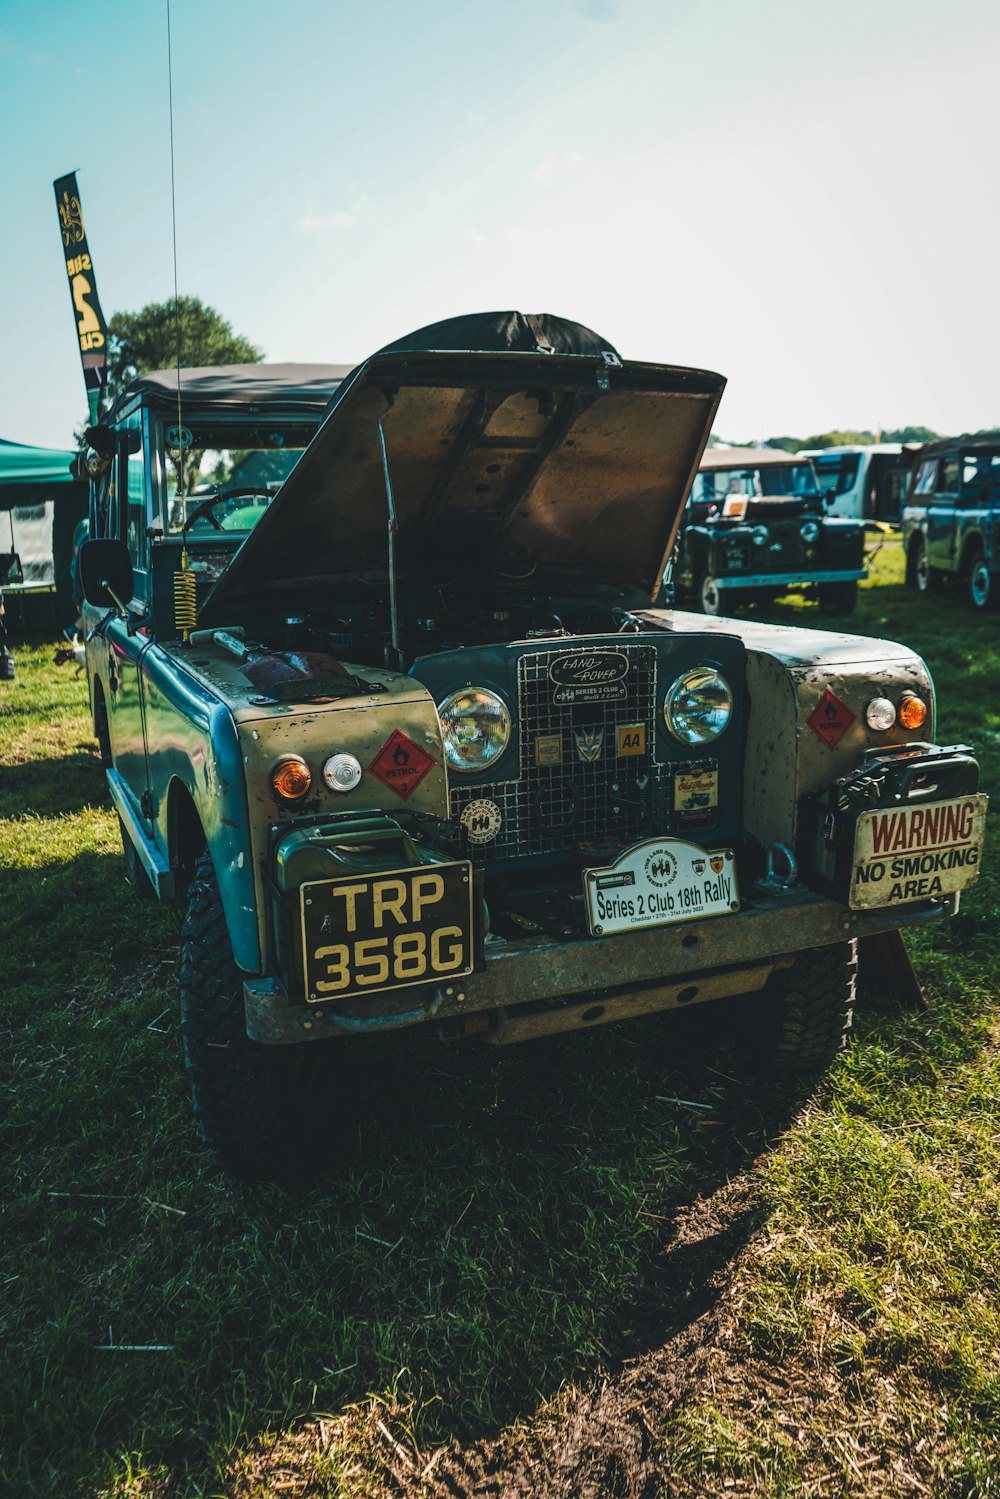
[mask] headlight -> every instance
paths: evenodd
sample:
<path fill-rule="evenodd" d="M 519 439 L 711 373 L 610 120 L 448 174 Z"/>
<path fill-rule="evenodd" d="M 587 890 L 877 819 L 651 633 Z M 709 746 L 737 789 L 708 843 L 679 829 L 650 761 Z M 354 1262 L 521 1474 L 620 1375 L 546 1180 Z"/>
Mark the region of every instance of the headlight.
<path fill-rule="evenodd" d="M 461 772 L 477 772 L 494 762 L 503 752 L 509 742 L 511 722 L 507 708 L 496 694 L 484 688 L 468 687 L 450 694 L 438 707 L 446 758 L 450 767 Z"/>
<path fill-rule="evenodd" d="M 761 524 L 756 526 L 751 533 L 753 544 L 757 546 L 762 546 L 766 544 L 769 536 L 769 532 L 766 525 Z"/>
<path fill-rule="evenodd" d="M 726 728 L 732 715 L 733 697 L 729 685 L 718 671 L 708 666 L 699 666 L 684 673 L 676 679 L 668 691 L 664 703 L 664 720 L 669 731 L 683 744 L 702 744 L 718 738 Z"/>
<path fill-rule="evenodd" d="M 814 521 L 807 521 L 800 527 L 800 536 L 805 543 L 810 545 L 814 543 L 818 540 L 820 533 L 820 527 L 818 523 Z"/>

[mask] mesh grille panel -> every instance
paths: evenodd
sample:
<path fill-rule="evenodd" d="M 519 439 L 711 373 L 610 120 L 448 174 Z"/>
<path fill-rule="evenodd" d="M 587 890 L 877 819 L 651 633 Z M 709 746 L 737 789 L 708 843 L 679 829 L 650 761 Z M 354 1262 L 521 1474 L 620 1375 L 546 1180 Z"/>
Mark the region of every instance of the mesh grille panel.
<path fill-rule="evenodd" d="M 495 839 L 475 851 L 481 857 L 493 859 L 565 851 L 582 841 L 614 839 L 626 842 L 663 830 L 656 810 L 663 805 L 664 775 L 653 762 L 657 705 L 657 651 L 650 645 L 631 645 L 615 639 L 614 651 L 628 658 L 629 669 L 623 681 L 624 696 L 608 702 L 557 703 L 557 688 L 548 671 L 557 658 L 588 653 L 585 641 L 557 649 L 527 650 L 518 663 L 518 780 L 466 786 L 451 784 L 451 814 L 456 819 L 469 803 L 481 798 L 497 803 L 503 821 Z M 642 725 L 646 753 L 620 756 L 617 731 L 625 725 Z M 582 759 L 582 752 L 598 750 L 595 760 Z M 558 763 L 537 763 L 558 753 Z"/>

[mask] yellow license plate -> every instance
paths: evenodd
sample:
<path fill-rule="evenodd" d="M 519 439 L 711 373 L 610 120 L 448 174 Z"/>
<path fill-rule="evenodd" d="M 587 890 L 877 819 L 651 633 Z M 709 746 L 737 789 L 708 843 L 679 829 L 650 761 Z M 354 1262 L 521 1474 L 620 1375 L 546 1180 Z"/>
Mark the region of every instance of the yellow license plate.
<path fill-rule="evenodd" d="M 470 973 L 473 967 L 472 867 L 467 861 L 445 864 L 429 864 L 394 871 L 308 882 L 299 889 L 306 1002 L 336 1001 L 419 984 L 435 984 Z"/>

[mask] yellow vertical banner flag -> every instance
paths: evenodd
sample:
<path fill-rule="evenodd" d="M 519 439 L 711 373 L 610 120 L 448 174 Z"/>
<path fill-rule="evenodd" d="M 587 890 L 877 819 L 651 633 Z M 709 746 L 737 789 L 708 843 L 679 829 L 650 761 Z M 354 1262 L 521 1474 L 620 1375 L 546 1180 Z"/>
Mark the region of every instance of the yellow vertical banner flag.
<path fill-rule="evenodd" d="M 75 172 L 55 180 L 54 186 L 67 275 L 73 307 L 91 422 L 97 423 L 101 395 L 107 384 L 108 372 L 108 331 L 100 305 L 93 265 L 88 246 Z"/>

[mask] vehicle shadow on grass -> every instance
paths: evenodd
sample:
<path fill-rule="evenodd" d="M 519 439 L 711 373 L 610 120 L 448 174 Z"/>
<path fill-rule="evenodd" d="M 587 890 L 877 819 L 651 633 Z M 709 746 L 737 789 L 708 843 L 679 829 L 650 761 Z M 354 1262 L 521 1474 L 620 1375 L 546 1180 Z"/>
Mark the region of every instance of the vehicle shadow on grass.
<path fill-rule="evenodd" d="M 165 1465 L 181 1492 L 228 1491 L 231 1458 L 307 1412 L 345 1416 L 375 1395 L 410 1413 L 423 1448 L 456 1437 L 464 1445 L 483 1443 L 573 1382 L 585 1385 L 670 1342 L 713 1308 L 727 1288 L 733 1263 L 760 1219 L 743 1177 L 788 1127 L 797 1096 L 737 1072 L 727 1041 L 737 1011 L 733 1002 L 503 1050 L 441 1043 L 417 1032 L 313 1048 L 338 1060 L 333 1099 L 315 1105 L 314 1126 L 324 1146 L 326 1174 L 313 1184 L 282 1188 L 234 1183 L 210 1163 L 184 1097 L 176 1022 L 157 1014 L 172 996 L 154 986 L 145 999 L 110 1016 L 106 1030 L 72 1029 L 67 1066 L 77 1092 L 72 1118 L 100 1121 L 93 1138 L 68 1150 L 59 1136 L 57 1100 L 39 1070 L 38 1096 L 53 1118 L 38 1120 L 34 1176 L 58 1191 L 30 1211 L 44 1214 L 51 1257 L 81 1277 L 63 1331 L 46 1320 L 38 1335 L 52 1342 L 55 1399 L 38 1414 L 38 1450 L 48 1450 L 67 1409 L 85 1446 L 101 1409 L 99 1451 L 66 1460 L 86 1464 L 143 1447 L 146 1462 Z M 112 1325 L 119 1341 L 170 1349 L 116 1357 L 94 1351 Z M 125 899 L 117 935 L 126 944 L 136 905 Z M 107 1218 L 96 1198 L 111 1184 Z"/>
<path fill-rule="evenodd" d="M 431 1423 L 437 1436 L 476 1442 L 528 1414 L 569 1379 L 583 1380 L 658 1346 L 712 1308 L 726 1286 L 730 1267 L 758 1220 L 748 1194 L 732 1184 L 783 1133 L 795 1109 L 795 1095 L 729 1073 L 716 1015 L 663 1017 L 501 1052 L 486 1047 L 446 1049 L 414 1036 L 355 1053 L 344 1112 L 363 1122 L 337 1171 L 307 1195 L 313 1210 L 322 1205 L 308 1254 L 346 1274 L 337 1306 L 343 1326 L 354 1323 L 348 1351 L 358 1356 L 355 1377 L 338 1391 L 338 1405 L 352 1405 L 401 1368 L 414 1398 L 438 1402 Z M 350 1213 L 366 1251 L 354 1267 L 344 1267 L 329 1233 L 327 1213 L 348 1229 Z M 382 1344 L 381 1371 L 368 1350 Z"/>
<path fill-rule="evenodd" d="M 76 1118 L 100 1120 L 90 1141 L 71 1150 L 39 1119 L 32 1172 L 55 1192 L 24 1212 L 43 1215 L 53 1261 L 80 1278 L 81 1293 L 67 1291 L 66 1328 L 46 1320 L 37 1335 L 52 1344 L 51 1384 L 60 1398 L 31 1418 L 33 1449 L 51 1451 L 56 1416 L 72 1410 L 81 1448 L 61 1459 L 66 1492 L 88 1472 L 142 1446 L 145 1461 L 170 1472 L 175 1492 L 230 1491 L 232 1455 L 252 1449 L 303 1412 L 346 1417 L 375 1395 L 411 1412 L 422 1448 L 456 1437 L 465 1447 L 487 1441 L 573 1382 L 585 1385 L 664 1344 L 714 1307 L 759 1216 L 739 1178 L 789 1125 L 795 1097 L 732 1073 L 723 1043 L 727 1014 L 720 1006 L 507 1049 L 444 1045 L 412 1031 L 345 1050 L 335 1113 L 346 1129 L 329 1139 L 327 1174 L 313 1184 L 289 1188 L 234 1183 L 210 1163 L 183 1097 L 178 1040 L 169 1020 L 145 1021 L 165 1000 L 151 992 L 128 1029 L 129 1065 L 121 1067 L 123 1010 L 109 1058 L 80 1030 L 68 1058 Z M 95 1346 L 113 1341 L 171 1348 L 110 1359 Z M 109 1182 L 113 1200 L 97 1201 Z"/>
<path fill-rule="evenodd" d="M 106 805 L 109 800 L 106 781 L 95 747 L 88 742 L 79 744 L 74 752 L 60 756 L 0 763 L 0 817 L 13 818 L 27 811 L 38 817 L 56 817 L 72 814 L 85 807 Z"/>
<path fill-rule="evenodd" d="M 4 986 L 7 1019 L 18 1018 L 23 1005 L 29 1014 L 40 1006 L 46 1023 L 60 1013 L 67 994 L 82 990 L 91 994 L 96 982 L 103 994 L 112 995 L 118 982 L 127 987 L 135 966 L 147 963 L 150 947 L 177 940 L 177 909 L 142 898 L 125 883 L 120 849 L 86 848 L 67 856 L 38 862 L 31 856 L 39 846 L 52 853 L 51 843 L 59 837 L 59 824 L 42 821 L 38 827 L 33 820 L 25 829 L 25 842 L 34 846 L 15 850 L 13 836 L 5 843 L 6 861 L 0 857 L 0 981 Z M 81 1065 L 87 1065 L 85 1037 L 75 1022 L 69 1030 L 74 1047 L 81 1047 Z M 25 862 L 15 863 L 15 851 Z"/>

